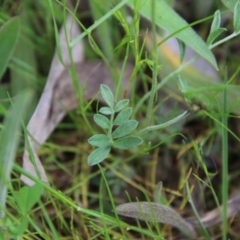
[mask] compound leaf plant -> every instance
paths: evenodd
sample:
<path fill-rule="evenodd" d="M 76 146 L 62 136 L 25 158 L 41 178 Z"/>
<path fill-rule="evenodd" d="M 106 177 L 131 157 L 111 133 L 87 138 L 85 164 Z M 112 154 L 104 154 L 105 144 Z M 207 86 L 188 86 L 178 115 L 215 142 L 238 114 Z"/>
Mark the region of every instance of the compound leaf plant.
<path fill-rule="evenodd" d="M 107 85 L 101 84 L 100 88 L 100 92 L 102 97 L 108 106 L 100 108 L 99 113 L 94 115 L 94 120 L 96 124 L 102 128 L 107 130 L 107 134 L 98 134 L 94 135 L 87 140 L 93 146 L 97 147 L 88 157 L 88 164 L 91 166 L 99 163 L 103 161 L 107 157 L 110 152 L 112 147 L 123 149 L 128 149 L 135 146 L 139 145 L 143 142 L 141 138 L 134 136 L 126 136 L 129 134 L 137 127 L 138 123 L 137 121 L 129 119 L 132 113 L 132 108 L 128 107 L 127 106 L 130 100 L 126 99 L 121 100 L 115 104 L 114 99 L 113 93 Z"/>

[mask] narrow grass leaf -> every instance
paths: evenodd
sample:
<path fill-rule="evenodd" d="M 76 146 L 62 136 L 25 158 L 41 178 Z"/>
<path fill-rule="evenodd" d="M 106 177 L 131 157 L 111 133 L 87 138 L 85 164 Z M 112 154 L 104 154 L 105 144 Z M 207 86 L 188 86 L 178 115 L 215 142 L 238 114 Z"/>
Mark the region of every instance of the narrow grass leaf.
<path fill-rule="evenodd" d="M 162 182 L 159 182 L 156 186 L 154 190 L 154 197 L 153 195 L 154 200 L 156 203 L 160 203 L 161 199 L 162 191 L 162 186 L 163 186 Z"/>
<path fill-rule="evenodd" d="M 214 40 L 224 32 L 228 30 L 224 28 L 219 28 L 211 32 L 207 39 L 207 44 L 210 45 L 214 42 Z"/>
<path fill-rule="evenodd" d="M 108 129 L 110 126 L 110 122 L 108 118 L 100 114 L 95 114 L 94 116 L 94 120 L 96 123 L 98 125 L 104 129 Z"/>
<path fill-rule="evenodd" d="M 127 121 L 122 124 L 112 133 L 112 137 L 115 138 L 119 138 L 125 136 L 131 132 L 137 127 L 138 123 L 137 121 L 133 120 L 129 120 Z"/>
<path fill-rule="evenodd" d="M 131 115 L 132 113 L 132 108 L 127 108 L 123 110 L 118 114 L 113 123 L 115 125 L 120 125 L 127 121 Z"/>
<path fill-rule="evenodd" d="M 123 0 L 120 2 L 109 11 L 103 16 L 99 19 L 92 25 L 81 34 L 70 42 L 70 47 L 74 46 L 77 42 L 78 42 L 85 36 L 89 34 L 96 28 L 110 17 L 117 11 L 125 5 L 128 1 L 129 0 Z"/>
<path fill-rule="evenodd" d="M 155 24 L 169 32 L 170 34 L 178 32 L 174 35 L 197 52 L 201 56 L 211 63 L 216 69 L 218 69 L 216 61 L 214 56 L 207 46 L 205 42 L 194 32 L 192 28 L 188 26 L 187 22 L 183 19 L 163 0 L 158 0 L 160 1 L 155 1 L 156 14 L 155 15 Z M 139 13 L 151 21 L 152 19 L 152 11 L 151 7 L 152 1 L 140 0 L 136 1 L 134 0 L 130 0 L 128 3 L 133 9 L 136 3 L 138 4 Z"/>
<path fill-rule="evenodd" d="M 107 85 L 103 84 L 101 84 L 100 88 L 101 94 L 103 98 L 110 108 L 113 109 L 114 103 L 114 98 L 113 94 L 111 90 Z"/>
<path fill-rule="evenodd" d="M 240 1 L 238 0 L 238 1 L 235 6 L 234 9 L 234 17 L 233 21 L 234 31 L 235 33 L 239 33 L 240 31 Z"/>
<path fill-rule="evenodd" d="M 91 153 L 88 157 L 88 165 L 91 166 L 95 165 L 103 161 L 108 155 L 111 149 L 109 146 L 105 146 L 107 147 L 102 147 L 98 148 Z"/>
<path fill-rule="evenodd" d="M 15 47 L 17 43 L 18 37 L 19 39 L 20 26 L 20 22 L 18 17 L 14 17 L 16 18 L 12 18 L 5 23 L 0 29 L 0 74 L 0 78 L 1 78 L 4 72 L 13 53 Z"/>
<path fill-rule="evenodd" d="M 197 209 L 195 207 L 191 194 L 188 182 L 186 182 L 186 185 L 187 195 L 189 199 L 189 204 L 190 202 L 193 211 L 197 219 L 203 233 L 204 233 L 205 239 L 210 240 L 211 238 L 208 232 L 204 226 L 198 213 Z"/>
<path fill-rule="evenodd" d="M 7 195 L 7 184 L 10 180 L 10 176 L 13 165 L 15 158 L 17 148 L 20 138 L 19 127 L 20 129 L 21 120 L 27 108 L 28 110 L 28 105 L 31 101 L 32 96 L 31 92 L 23 92 L 18 95 L 13 103 L 13 107 L 8 112 L 4 120 L 3 128 L 1 132 L 0 139 L 0 157 L 1 155 L 0 164 L 0 203 L 1 209 L 5 208 L 6 199 Z M 4 212 L 0 211 L 0 217 L 4 217 Z"/>
<path fill-rule="evenodd" d="M 181 41 L 178 39 L 177 38 L 178 42 L 180 51 L 180 62 L 182 63 L 184 59 L 186 50 L 186 44 Z"/>
<path fill-rule="evenodd" d="M 187 83 L 184 77 L 182 77 L 179 73 L 178 75 L 178 80 L 180 84 L 181 91 L 184 95 L 188 90 L 188 88 L 189 88 Z M 190 101 L 188 99 L 184 99 L 188 102 Z"/>
<path fill-rule="evenodd" d="M 191 110 L 190 108 L 191 112 L 194 112 L 199 110 L 199 109 L 204 107 L 201 101 L 198 102 L 193 98 L 189 95 L 189 90 L 190 88 L 187 83 L 185 79 L 186 78 L 184 78 L 179 74 L 178 73 L 178 78 L 180 85 L 181 93 L 182 91 L 185 101 L 191 104 Z"/>
<path fill-rule="evenodd" d="M 139 145 L 143 142 L 141 138 L 133 136 L 129 136 L 125 137 L 118 139 L 115 141 L 114 140 L 113 146 L 120 149 L 128 149 L 132 147 L 138 146 Z"/>
<path fill-rule="evenodd" d="M 219 28 L 220 28 L 221 19 L 221 15 L 220 10 L 217 10 L 214 14 L 214 18 L 211 26 L 210 33 L 211 33 Z"/>
<path fill-rule="evenodd" d="M 229 142 L 228 135 L 228 118 L 227 103 L 227 99 L 229 92 L 228 93 L 226 87 L 223 92 L 222 113 L 222 165 L 222 220 L 223 218 L 222 227 L 222 233 L 224 237 L 221 239 L 225 240 L 227 239 L 228 227 L 228 199 L 229 183 L 228 179 L 229 175 L 229 170 L 228 172 L 229 167 L 228 162 L 229 164 L 229 160 L 228 156 L 229 152 L 228 146 Z M 224 79 L 224 83 L 226 84 L 228 80 L 228 74 L 227 70 L 225 70 Z"/>
<path fill-rule="evenodd" d="M 116 212 L 120 215 L 150 222 L 156 222 L 162 223 L 169 224 L 178 228 L 188 235 L 194 238 L 196 238 L 196 233 L 192 225 L 184 220 L 180 215 L 171 208 L 157 203 L 147 202 L 130 202 L 132 203 L 128 203 L 122 204 L 116 207 Z"/>
<path fill-rule="evenodd" d="M 110 140 L 107 135 L 103 134 L 97 134 L 88 139 L 88 142 L 93 146 L 101 147 L 108 146 L 110 142 Z"/>
<path fill-rule="evenodd" d="M 145 128 L 139 131 L 138 134 L 148 131 L 159 130 L 171 125 L 178 122 L 179 121 L 185 118 L 190 114 L 189 111 L 186 111 L 184 112 L 175 118 L 170 120 L 169 121 L 162 124 L 151 126 Z"/>
<path fill-rule="evenodd" d="M 99 25 L 96 29 L 97 38 L 100 43 L 101 48 L 103 51 L 103 53 L 110 62 L 111 60 L 112 62 L 114 53 L 113 48 L 113 40 L 111 28 L 112 19 L 109 19 L 104 21 L 101 25 Z M 92 18 L 93 17 L 94 18 L 94 22 L 99 20 L 102 16 L 111 10 L 112 5 L 111 0 L 105 0 L 103 4 L 99 4 L 99 2 L 94 0 L 90 0 L 89 3 L 91 7 Z"/>
<path fill-rule="evenodd" d="M 226 7 L 232 10 L 233 12 L 236 3 L 237 3 L 238 0 L 222 0 L 222 1 Z"/>
<path fill-rule="evenodd" d="M 101 108 L 100 108 L 99 112 L 106 115 L 110 115 L 114 113 L 114 112 L 111 108 L 107 107 L 103 107 Z"/>
<path fill-rule="evenodd" d="M 129 101 L 128 99 L 122 99 L 124 100 L 120 100 L 116 105 L 114 108 L 114 111 L 117 112 L 121 111 L 123 109 L 128 105 Z"/>

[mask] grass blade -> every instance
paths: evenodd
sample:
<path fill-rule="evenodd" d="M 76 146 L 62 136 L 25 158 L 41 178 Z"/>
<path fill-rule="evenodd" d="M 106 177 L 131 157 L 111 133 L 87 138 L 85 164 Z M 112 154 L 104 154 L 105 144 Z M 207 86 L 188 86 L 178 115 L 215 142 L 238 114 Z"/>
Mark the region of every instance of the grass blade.
<path fill-rule="evenodd" d="M 19 36 L 20 28 L 20 23 L 18 18 L 16 17 L 17 18 L 13 18 L 3 25 L 0 30 L 0 57 L 1 55 L 0 62 L 0 79 L 4 72 L 10 59 L 15 47 Z"/>
<path fill-rule="evenodd" d="M 203 57 L 213 65 L 217 69 L 218 69 L 216 61 L 214 56 L 208 48 L 206 44 L 193 30 L 193 29 L 188 26 L 187 22 L 180 17 L 165 1 L 161 0 L 155 2 L 155 9 L 157 10 L 155 16 L 155 24 L 162 28 L 171 33 L 177 32 L 175 36 L 196 51 L 199 55 Z M 139 7 L 139 13 L 145 17 L 150 20 L 152 19 L 151 1 L 139 0 L 137 3 Z M 135 4 L 135 0 L 131 0 L 128 4 L 133 8 Z"/>
<path fill-rule="evenodd" d="M 223 232 L 222 237 L 222 239 L 226 240 L 227 238 L 227 229 L 228 225 L 227 223 L 228 219 L 227 215 L 228 207 L 228 126 L 227 103 L 227 89 L 225 88 L 223 92 L 223 101 L 222 106 L 223 104 L 222 110 L 223 108 L 222 119 L 222 125 L 223 123 L 222 130 L 222 206 L 223 204 L 222 213 L 222 220 L 223 218 L 222 225 Z M 227 81 L 227 73 L 226 72 L 224 78 L 225 84 Z"/>
<path fill-rule="evenodd" d="M 16 99 L 13 103 L 13 107 L 6 115 L 3 126 L 3 129 L 0 136 L 0 157 L 1 155 L 0 164 L 0 208 L 1 206 L 0 213 L 0 217 L 4 217 L 4 211 L 6 201 L 7 193 L 7 185 L 10 180 L 10 175 L 13 165 L 18 145 L 20 138 L 19 130 L 22 118 L 28 105 L 32 101 L 29 101 L 32 96 L 31 92 L 22 92 Z"/>

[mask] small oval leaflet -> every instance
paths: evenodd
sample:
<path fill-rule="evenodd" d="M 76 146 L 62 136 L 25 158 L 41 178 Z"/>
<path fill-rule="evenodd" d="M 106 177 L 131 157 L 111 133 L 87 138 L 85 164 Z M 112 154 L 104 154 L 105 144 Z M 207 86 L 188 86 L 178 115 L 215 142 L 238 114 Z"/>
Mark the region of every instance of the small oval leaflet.
<path fill-rule="evenodd" d="M 113 123 L 115 125 L 120 125 L 127 121 L 131 115 L 132 113 L 132 108 L 127 108 L 123 110 L 118 114 Z"/>
<path fill-rule="evenodd" d="M 100 147 L 96 149 L 89 155 L 87 160 L 90 167 L 91 166 L 97 164 L 104 160 L 108 155 L 111 149 L 109 146 L 103 146 L 105 147 Z"/>
<path fill-rule="evenodd" d="M 138 123 L 137 121 L 133 120 L 129 120 L 127 121 L 122 124 L 112 133 L 112 137 L 115 138 L 119 138 L 125 136 L 131 132 L 137 127 Z"/>
<path fill-rule="evenodd" d="M 111 108 L 107 107 L 101 107 L 99 111 L 101 113 L 106 115 L 110 115 L 114 113 L 114 112 Z"/>
<path fill-rule="evenodd" d="M 93 146 L 101 147 L 108 146 L 110 142 L 110 140 L 107 135 L 103 134 L 97 134 L 93 136 L 88 139 L 88 142 Z"/>
<path fill-rule="evenodd" d="M 114 104 L 114 99 L 113 94 L 111 90 L 107 85 L 103 84 L 101 84 L 100 87 L 101 94 L 103 98 L 110 108 L 112 109 Z"/>
<path fill-rule="evenodd" d="M 97 124 L 102 128 L 104 129 L 108 129 L 110 125 L 110 122 L 108 118 L 100 114 L 95 114 L 94 116 L 94 120 L 96 123 Z"/>
<path fill-rule="evenodd" d="M 121 111 L 123 109 L 128 105 L 129 101 L 129 99 L 122 99 L 124 100 L 120 100 L 116 105 L 114 108 L 114 111 L 117 112 Z"/>
<path fill-rule="evenodd" d="M 126 137 L 125 137 L 118 139 L 114 141 L 113 146 L 120 149 L 128 149 L 139 145 L 143 142 L 141 138 L 133 136 L 128 136 Z"/>

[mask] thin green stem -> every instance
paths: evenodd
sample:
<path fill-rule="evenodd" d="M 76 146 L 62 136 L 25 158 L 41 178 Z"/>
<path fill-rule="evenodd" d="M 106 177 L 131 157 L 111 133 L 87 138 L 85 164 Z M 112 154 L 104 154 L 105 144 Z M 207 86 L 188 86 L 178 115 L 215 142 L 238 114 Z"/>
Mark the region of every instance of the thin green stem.
<path fill-rule="evenodd" d="M 154 131 L 162 129 L 179 121 L 186 117 L 190 114 L 189 111 L 186 111 L 184 112 L 180 115 L 173 119 L 172 119 L 169 121 L 162 124 L 151 126 L 145 128 L 139 131 L 138 134 L 141 134 L 145 132 Z"/>
<path fill-rule="evenodd" d="M 226 126 L 223 124 L 224 123 L 220 121 L 216 118 L 215 118 L 210 114 L 206 111 L 205 110 L 201 110 L 202 112 L 212 119 L 219 124 L 220 124 L 220 126 L 230 133 L 238 142 L 240 142 L 240 138 Z"/>
<path fill-rule="evenodd" d="M 13 169 L 18 172 L 24 175 L 36 183 L 40 184 L 44 189 L 48 191 L 52 194 L 58 199 L 69 206 L 69 207 L 74 209 L 75 210 L 86 214 L 90 216 L 99 218 L 103 218 L 107 220 L 114 220 L 110 216 L 100 213 L 96 211 L 90 210 L 79 206 L 75 203 L 68 197 L 65 196 L 61 191 L 53 189 L 52 187 L 45 183 L 40 179 L 37 178 L 30 174 L 22 168 L 16 164 L 14 164 Z"/>
<path fill-rule="evenodd" d="M 59 240 L 60 238 L 59 239 L 57 231 L 52 221 L 49 216 L 49 214 L 41 200 L 39 200 L 39 204 L 44 217 L 50 229 L 54 240 Z"/>
<path fill-rule="evenodd" d="M 186 183 L 186 187 L 187 193 L 189 200 L 190 204 L 195 215 L 199 223 L 200 227 L 203 232 L 205 236 L 205 239 L 210 240 L 211 240 L 211 238 L 209 234 L 201 221 L 200 216 L 199 217 L 198 213 L 197 209 L 196 209 L 192 198 L 190 189 L 187 181 Z"/>
<path fill-rule="evenodd" d="M 114 7 L 113 7 L 111 11 L 107 12 L 103 17 L 96 21 L 95 22 L 92 26 L 87 29 L 81 34 L 73 40 L 70 44 L 71 48 L 72 47 L 79 41 L 84 37 L 89 34 L 90 34 L 92 30 L 93 30 L 97 27 L 107 19 L 111 16 L 128 2 L 128 0 L 124 0 L 122 1 Z"/>
<path fill-rule="evenodd" d="M 239 35 L 240 33 L 236 33 L 234 32 L 225 38 L 221 40 L 220 40 L 217 42 L 209 46 L 209 49 L 212 49 L 221 44 L 228 41 L 233 38 Z"/>
<path fill-rule="evenodd" d="M 120 88 L 121 90 L 122 82 L 123 78 L 126 67 L 127 62 L 129 55 L 129 51 L 130 45 L 128 42 L 126 49 L 126 53 L 124 58 L 123 65 L 121 67 L 121 72 L 119 81 L 117 82 L 116 93 L 115 98 L 115 100 L 116 102 L 119 94 Z"/>
<path fill-rule="evenodd" d="M 109 185 L 104 173 L 104 169 L 102 168 L 100 164 L 98 164 L 98 166 L 101 172 L 102 177 L 106 187 L 109 197 L 111 204 L 113 208 L 113 210 L 115 217 L 116 221 L 120 224 L 117 225 L 121 226 L 120 221 L 117 213 L 115 204 L 112 193 L 110 189 Z M 124 234 L 124 232 L 123 232 L 121 227 L 120 226 L 120 230 L 122 234 L 123 236 Z"/>
<path fill-rule="evenodd" d="M 107 134 L 110 140 L 111 145 L 113 143 L 112 134 L 113 123 L 114 117 L 115 112 L 114 111 L 111 115 L 110 120 L 110 126 L 108 130 L 108 134 Z"/>
<path fill-rule="evenodd" d="M 150 124 L 150 123 L 152 112 L 154 102 L 155 94 L 156 96 L 157 86 L 158 67 L 158 49 L 156 37 L 156 33 L 155 14 L 155 0 L 152 0 L 152 26 L 153 44 L 153 49 L 152 53 L 153 59 L 153 70 L 152 85 L 148 107 L 146 117 L 147 115 L 147 126 L 151 125 Z"/>
<path fill-rule="evenodd" d="M 222 123 L 224 127 L 222 127 L 222 207 L 222 220 L 223 218 L 222 225 L 223 233 L 222 235 L 222 239 L 225 240 L 227 239 L 227 213 L 228 203 L 227 205 L 228 199 L 228 132 L 227 128 L 228 124 L 228 119 L 226 114 L 227 112 L 227 89 L 224 89 L 223 94 L 223 110 Z M 224 81 L 226 84 L 227 80 L 227 72 L 225 72 Z"/>
<path fill-rule="evenodd" d="M 169 80 L 179 73 L 184 69 L 193 63 L 199 56 L 200 55 L 196 55 L 196 56 L 192 58 L 192 59 L 178 67 L 176 70 L 171 73 L 166 77 L 159 83 L 157 84 L 156 91 L 163 87 Z M 137 104 L 134 109 L 134 113 L 132 114 L 135 114 L 139 109 L 146 99 L 147 100 L 150 96 L 151 92 L 147 92 L 140 100 Z"/>

